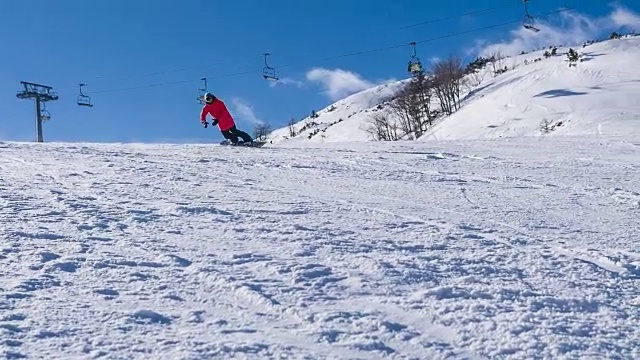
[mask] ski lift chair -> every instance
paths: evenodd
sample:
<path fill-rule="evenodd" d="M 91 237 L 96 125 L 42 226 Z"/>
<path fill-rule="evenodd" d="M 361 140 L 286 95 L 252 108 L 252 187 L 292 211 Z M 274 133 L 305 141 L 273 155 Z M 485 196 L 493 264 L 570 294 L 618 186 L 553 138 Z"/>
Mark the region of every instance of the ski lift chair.
<path fill-rule="evenodd" d="M 420 73 L 422 70 L 422 65 L 420 61 L 418 60 L 414 61 L 409 61 L 408 70 L 410 73 L 414 75 Z"/>
<path fill-rule="evenodd" d="M 44 110 L 41 110 L 40 120 L 44 122 L 45 121 L 47 121 L 51 119 L 51 113 L 50 115 L 49 111 L 42 109 Z"/>
<path fill-rule="evenodd" d="M 205 104 L 204 96 L 208 90 L 207 83 L 207 79 L 208 78 L 204 77 L 200 80 L 203 81 L 203 87 L 198 89 L 198 94 L 199 92 L 198 98 L 197 98 L 200 104 Z"/>
<path fill-rule="evenodd" d="M 412 74 L 412 75 L 416 75 L 422 71 L 422 66 L 421 62 L 417 56 L 416 47 L 416 42 L 412 42 L 408 44 L 413 47 L 413 52 L 409 61 L 408 66 L 408 72 Z"/>
<path fill-rule="evenodd" d="M 278 80 L 277 76 L 276 78 L 275 69 L 268 67 L 264 67 L 263 70 L 263 75 L 264 79 L 270 80 L 272 81 L 276 81 Z"/>
<path fill-rule="evenodd" d="M 93 107 L 93 103 L 92 105 L 91 102 L 90 97 L 89 97 L 86 95 L 79 95 L 77 99 L 77 103 L 79 106 L 92 107 Z"/>
<path fill-rule="evenodd" d="M 264 56 L 264 61 L 265 65 L 263 69 L 263 78 L 267 80 L 275 81 L 279 80 L 277 76 L 276 77 L 275 69 L 269 66 L 267 62 L 267 56 L 271 55 L 269 53 L 265 53 Z"/>
<path fill-rule="evenodd" d="M 527 14 L 525 14 L 523 21 L 523 27 L 534 32 L 538 32 L 541 30 L 540 29 L 535 27 L 535 24 L 534 19 L 531 15 Z"/>
<path fill-rule="evenodd" d="M 89 107 L 93 107 L 92 103 L 91 105 L 91 100 L 89 96 L 85 95 L 82 90 L 82 87 L 86 85 L 84 84 L 79 84 L 80 88 L 80 94 L 77 98 L 77 104 L 80 106 Z"/>

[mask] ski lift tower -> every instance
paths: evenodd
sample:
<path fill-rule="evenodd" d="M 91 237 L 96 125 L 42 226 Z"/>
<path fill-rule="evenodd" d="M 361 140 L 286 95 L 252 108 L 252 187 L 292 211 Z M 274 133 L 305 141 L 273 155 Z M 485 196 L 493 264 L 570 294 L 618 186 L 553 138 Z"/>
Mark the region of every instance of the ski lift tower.
<path fill-rule="evenodd" d="M 26 99 L 33 98 L 35 101 L 37 133 L 37 142 L 43 142 L 42 121 L 43 121 L 42 110 L 44 102 L 58 100 L 58 95 L 52 91 L 52 87 L 28 82 L 20 82 L 24 87 L 23 91 L 18 92 L 17 97 L 21 99 Z"/>

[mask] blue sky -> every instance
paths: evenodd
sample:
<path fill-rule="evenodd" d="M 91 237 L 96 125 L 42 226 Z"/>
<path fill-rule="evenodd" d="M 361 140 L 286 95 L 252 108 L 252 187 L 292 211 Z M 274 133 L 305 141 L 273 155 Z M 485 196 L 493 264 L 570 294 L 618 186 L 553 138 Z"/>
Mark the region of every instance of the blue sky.
<path fill-rule="evenodd" d="M 15 98 L 22 80 L 53 86 L 61 99 L 46 105 L 53 118 L 44 124 L 44 141 L 95 142 L 209 142 L 223 139 L 216 129 L 203 129 L 199 122 L 200 105 L 196 100 L 202 77 L 208 77 L 208 88 L 228 104 L 240 128 L 251 131 L 255 122 L 262 121 L 281 128 L 292 117 L 299 119 L 347 94 L 377 83 L 407 77 L 406 65 L 412 50 L 409 46 L 391 47 L 466 32 L 462 35 L 418 43 L 418 56 L 425 62 L 457 53 L 467 60 L 498 43 L 507 51 L 545 45 L 549 42 L 576 42 L 620 28 L 638 25 L 639 0 L 621 0 L 609 3 L 597 0 L 530 0 L 529 9 L 545 28 L 536 35 L 525 33 L 517 23 L 475 31 L 471 30 L 520 20 L 524 9 L 518 0 L 461 0 L 439 1 L 409 0 L 325 0 L 321 1 L 257 0 L 215 1 L 211 0 L 91 1 L 0 0 L 0 140 L 31 141 L 35 139 L 34 102 Z M 261 77 L 264 52 L 270 52 L 269 61 L 282 81 L 275 86 Z M 78 83 L 85 83 L 95 105 L 91 108 L 77 107 Z M 575 8 L 577 12 L 542 16 L 563 6 Z M 353 56 L 341 56 L 379 48 L 390 49 Z M 623 5 L 628 11 L 614 13 L 614 4 Z M 415 26 L 411 25 L 443 18 L 449 19 Z"/>

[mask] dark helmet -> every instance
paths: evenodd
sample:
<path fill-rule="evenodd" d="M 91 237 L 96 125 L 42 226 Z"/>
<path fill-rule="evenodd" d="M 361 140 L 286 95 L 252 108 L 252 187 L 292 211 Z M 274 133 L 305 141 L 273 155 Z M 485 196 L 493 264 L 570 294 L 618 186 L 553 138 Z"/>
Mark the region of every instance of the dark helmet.
<path fill-rule="evenodd" d="M 216 97 L 212 94 L 208 92 L 206 93 L 205 93 L 203 97 L 205 102 L 209 104 L 211 104 L 215 98 Z"/>

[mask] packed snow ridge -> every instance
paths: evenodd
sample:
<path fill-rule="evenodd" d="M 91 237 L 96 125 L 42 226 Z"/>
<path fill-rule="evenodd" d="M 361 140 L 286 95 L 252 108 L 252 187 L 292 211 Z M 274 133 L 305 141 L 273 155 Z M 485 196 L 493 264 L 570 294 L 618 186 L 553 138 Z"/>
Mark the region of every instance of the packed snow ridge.
<path fill-rule="evenodd" d="M 442 117 L 418 140 L 449 139 L 473 139 L 529 136 L 584 135 L 604 134 L 615 135 L 640 132 L 640 68 L 637 64 L 640 57 L 640 37 L 628 35 L 621 38 L 563 46 L 559 44 L 550 47 L 556 47 L 556 55 L 544 57 L 545 48 L 517 56 L 500 59 L 476 73 L 465 76 L 461 97 L 461 108 L 449 116 Z M 293 138 L 288 127 L 276 130 L 270 136 L 271 142 L 319 142 L 369 141 L 373 139 L 367 129 L 377 113 L 390 113 L 389 102 L 409 79 L 382 85 L 349 96 L 296 123 Z M 569 66 L 566 54 L 570 48 L 579 52 L 581 59 L 575 66 Z M 508 71 L 494 75 L 494 67 Z M 550 131 L 541 131 L 543 123 Z"/>
<path fill-rule="evenodd" d="M 640 359 L 640 136 L 587 136 L 453 141 L 316 144 L 310 141 L 296 147 L 273 143 L 263 148 L 238 148 L 209 145 L 42 144 L 0 143 L 0 358 L 9 359 L 542 359 Z"/>

